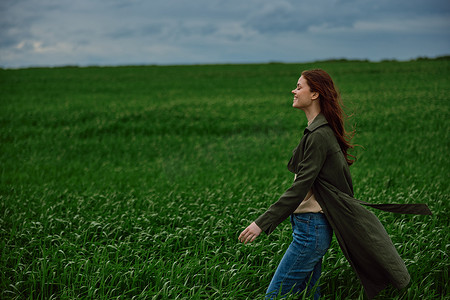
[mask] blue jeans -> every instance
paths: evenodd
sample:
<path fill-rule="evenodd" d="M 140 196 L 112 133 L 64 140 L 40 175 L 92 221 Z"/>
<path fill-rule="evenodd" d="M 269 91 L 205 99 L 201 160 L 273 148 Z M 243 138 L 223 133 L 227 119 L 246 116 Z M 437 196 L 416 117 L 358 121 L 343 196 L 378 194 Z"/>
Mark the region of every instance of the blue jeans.
<path fill-rule="evenodd" d="M 330 246 L 332 235 L 332 229 L 323 213 L 303 213 L 301 214 L 292 214 L 290 218 L 293 230 L 293 240 L 282 259 L 275 273 L 267 290 L 266 299 L 273 299 L 279 296 L 283 296 L 290 293 L 294 294 L 303 291 L 308 285 L 308 291 L 314 291 L 314 299 L 319 299 L 320 295 L 319 282 L 321 271 L 322 258 Z"/>

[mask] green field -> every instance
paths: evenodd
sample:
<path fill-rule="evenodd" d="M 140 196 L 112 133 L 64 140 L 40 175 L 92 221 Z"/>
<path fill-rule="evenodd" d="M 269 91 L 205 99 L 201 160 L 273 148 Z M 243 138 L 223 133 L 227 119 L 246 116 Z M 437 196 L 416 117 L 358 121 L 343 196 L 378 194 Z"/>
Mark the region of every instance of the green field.
<path fill-rule="evenodd" d="M 261 299 L 280 260 L 291 240 L 290 224 L 286 219 L 271 236 L 262 235 L 252 244 L 244 245 L 237 242 L 238 234 L 289 187 L 293 178 L 286 165 L 306 126 L 305 114 L 292 108 L 292 91 L 302 70 L 322 67 L 331 74 L 340 90 L 348 115 L 348 129 L 355 128 L 358 133 L 352 142 L 360 145 L 353 153 L 359 158 L 351 168 L 356 198 L 375 203 L 427 203 L 433 212 L 432 216 L 399 215 L 375 210 L 407 265 L 412 278 L 410 286 L 402 291 L 387 289 L 376 299 L 445 299 L 449 297 L 450 240 L 449 223 L 450 59 L 397 62 L 332 61 L 304 64 L 290 64 L 60 68 L 0 70 L 0 169 L 0 299 Z M 325 258 L 321 283 L 323 299 L 364 299 L 361 286 L 334 239 Z"/>

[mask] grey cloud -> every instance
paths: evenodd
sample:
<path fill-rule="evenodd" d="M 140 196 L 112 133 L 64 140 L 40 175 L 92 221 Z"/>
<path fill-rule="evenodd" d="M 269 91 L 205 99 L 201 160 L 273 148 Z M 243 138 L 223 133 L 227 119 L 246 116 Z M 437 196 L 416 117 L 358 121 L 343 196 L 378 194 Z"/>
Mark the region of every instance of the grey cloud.
<path fill-rule="evenodd" d="M 217 30 L 217 26 L 214 24 L 207 22 L 196 23 L 184 22 L 177 22 L 177 26 L 174 29 L 174 33 L 175 33 L 177 37 L 202 36 L 208 36 L 214 34 Z"/>
<path fill-rule="evenodd" d="M 361 11 L 354 7 L 346 7 L 340 6 L 333 2 L 321 0 L 317 0 L 306 4 L 290 0 L 291 1 L 281 1 L 273 2 L 262 10 L 255 13 L 245 22 L 245 25 L 263 34 L 267 33 L 272 34 L 283 32 L 290 33 L 295 32 L 299 33 L 308 31 L 311 26 L 321 26 L 332 27 L 336 26 L 345 27 L 351 27 L 355 20 L 355 16 Z"/>
<path fill-rule="evenodd" d="M 303 31 L 307 29 L 307 24 L 311 21 L 306 14 L 301 18 L 300 15 L 294 8 L 294 6 L 287 2 L 275 1 L 273 3 L 265 7 L 260 11 L 253 13 L 245 23 L 246 26 L 255 30 L 261 33 L 273 33 L 283 31 L 287 31 L 296 30 Z"/>
<path fill-rule="evenodd" d="M 442 13 L 446 12 L 446 13 L 450 12 L 450 2 L 446 0 L 405 0 L 397 1 L 383 0 L 378 1 L 373 1 L 371 4 L 371 8 L 377 12 L 386 13 L 400 14 L 407 15 L 418 15 Z"/>
<path fill-rule="evenodd" d="M 10 0 L 3 0 L 5 1 L 0 1 L 0 12 L 4 12 L 8 10 L 9 10 L 16 5 L 18 1 Z"/>
<path fill-rule="evenodd" d="M 306 3 L 293 0 L 284 0 L 271 2 L 258 11 L 251 14 L 244 24 L 249 28 L 251 28 L 263 34 L 291 33 L 295 32 L 299 33 L 307 31 L 312 26 L 316 27 L 333 28 L 337 27 L 348 28 L 352 28 L 355 23 L 359 21 L 374 20 L 386 18 L 408 18 L 423 17 L 424 15 L 449 14 L 450 10 L 450 2 L 446 0 L 403 0 L 399 1 L 381 0 L 376 1 L 368 0 L 362 0 L 358 1 L 350 0 L 339 0 L 335 1 L 321 0 Z"/>
<path fill-rule="evenodd" d="M 20 41 L 20 38 L 15 36 L 7 35 L 2 35 L 4 34 L 0 35 L 0 49 L 3 48 L 10 48 L 19 45 Z"/>
<path fill-rule="evenodd" d="M 19 19 L 19 20 L 11 16 L 4 14 L 0 14 L 0 48 L 8 47 L 12 47 L 17 45 L 24 39 L 28 39 L 32 37 L 31 28 L 31 24 L 37 20 L 38 18 L 30 16 Z"/>
<path fill-rule="evenodd" d="M 52 12 L 57 11 L 61 8 L 61 4 L 53 1 L 45 1 L 40 2 L 28 1 L 20 1 L 2 0 L 0 7 L 0 48 L 16 48 L 21 42 L 24 46 L 27 40 L 35 39 L 36 37 L 32 31 L 35 24 L 38 24 L 44 20 L 46 15 Z"/>
<path fill-rule="evenodd" d="M 113 28 L 109 32 L 105 34 L 106 37 L 114 39 L 126 39 L 138 37 L 151 36 L 159 35 L 163 32 L 165 25 L 164 23 L 154 23 L 150 24 L 146 24 L 141 26 L 128 27 L 128 26 L 123 27 Z"/>
<path fill-rule="evenodd" d="M 450 2 L 442 0 L 321 0 L 309 1 L 287 0 L 190 0 L 104 0 L 100 1 L 78 0 L 0 0 L 0 66 L 19 66 L 33 63 L 42 65 L 59 63 L 83 65 L 109 63 L 185 63 L 280 60 L 291 61 L 326 58 L 335 56 L 346 57 L 378 58 L 372 46 L 381 44 L 388 39 L 398 41 L 390 51 L 400 58 L 402 53 L 425 55 L 445 54 L 450 48 L 449 39 L 450 25 L 444 18 L 450 16 Z M 421 45 L 419 51 L 410 46 L 415 42 Z M 409 44 L 402 45 L 407 34 Z"/>
<path fill-rule="evenodd" d="M 159 38 L 164 37 L 165 40 L 186 39 L 195 36 L 207 37 L 216 33 L 218 29 L 217 25 L 210 22 L 198 22 L 180 21 L 172 22 L 163 21 L 159 22 L 151 22 L 144 24 L 140 24 L 129 27 L 124 27 L 112 28 L 106 36 L 113 39 L 148 38 Z"/>

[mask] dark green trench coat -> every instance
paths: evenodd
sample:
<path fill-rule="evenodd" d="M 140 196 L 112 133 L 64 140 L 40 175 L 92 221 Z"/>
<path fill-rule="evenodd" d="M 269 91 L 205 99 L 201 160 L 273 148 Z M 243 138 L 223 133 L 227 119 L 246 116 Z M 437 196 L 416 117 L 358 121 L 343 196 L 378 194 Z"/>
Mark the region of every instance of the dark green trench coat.
<path fill-rule="evenodd" d="M 368 210 L 363 205 L 369 206 L 391 212 L 419 214 L 432 214 L 426 204 L 371 204 L 353 198 L 353 189 L 351 177 L 348 165 L 335 136 L 323 114 L 319 114 L 305 130 L 302 139 L 294 151 L 288 165 L 288 170 L 298 175 L 293 184 L 264 214 L 257 218 L 255 222 L 266 234 L 270 234 L 280 223 L 293 213 L 311 188 L 326 217 L 332 227 L 341 249 L 358 276 L 365 290 L 367 297 L 371 299 L 390 284 L 399 289 L 406 287 L 410 280 L 410 276 L 404 263 L 395 248 L 385 229 L 375 214 Z"/>

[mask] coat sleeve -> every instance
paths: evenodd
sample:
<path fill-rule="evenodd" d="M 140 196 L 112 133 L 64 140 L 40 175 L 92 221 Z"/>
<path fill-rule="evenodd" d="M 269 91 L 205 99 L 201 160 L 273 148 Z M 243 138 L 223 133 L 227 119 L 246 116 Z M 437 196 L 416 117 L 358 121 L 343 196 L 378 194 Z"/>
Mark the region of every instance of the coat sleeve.
<path fill-rule="evenodd" d="M 278 201 L 271 205 L 267 211 L 256 219 L 255 222 L 267 235 L 273 232 L 276 227 L 290 215 L 291 215 L 303 200 L 311 188 L 321 169 L 325 161 L 327 154 L 326 146 L 327 142 L 320 132 L 315 131 L 310 133 L 306 136 L 305 145 L 303 152 L 303 156 L 296 169 L 296 178 L 291 187 L 282 194 Z"/>

